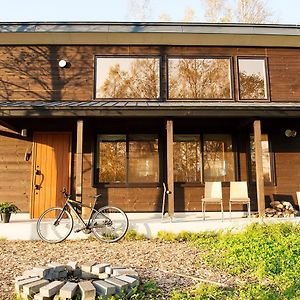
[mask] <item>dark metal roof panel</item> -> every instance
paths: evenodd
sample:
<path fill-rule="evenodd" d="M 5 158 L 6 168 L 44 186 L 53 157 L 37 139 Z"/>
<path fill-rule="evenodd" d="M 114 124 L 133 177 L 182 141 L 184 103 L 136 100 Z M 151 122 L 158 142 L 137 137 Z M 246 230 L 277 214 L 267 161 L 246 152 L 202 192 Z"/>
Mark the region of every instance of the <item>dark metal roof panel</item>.
<path fill-rule="evenodd" d="M 13 108 L 24 107 L 33 108 L 37 107 L 53 109 L 58 108 L 58 109 L 69 108 L 78 109 L 94 107 L 96 109 L 101 109 L 113 107 L 117 109 L 122 108 L 130 108 L 134 107 L 139 108 L 175 108 L 179 107 L 184 108 L 225 108 L 229 109 L 240 108 L 262 108 L 266 109 L 287 108 L 300 108 L 300 102 L 297 103 L 293 102 L 282 102 L 278 103 L 274 102 L 240 102 L 218 101 L 167 101 L 163 102 L 155 101 L 146 101 L 142 100 L 138 101 L 118 101 L 111 100 L 107 101 L 0 101 L 0 109 L 9 107 Z"/>
<path fill-rule="evenodd" d="M 272 34 L 281 35 L 299 35 L 300 25 L 269 24 L 257 24 L 217 23 L 195 23 L 173 22 L 0 22 L 0 33 L 16 32 L 21 33 L 31 32 L 40 33 L 79 33 L 96 32 L 119 33 L 123 32 L 130 33 L 203 33 L 209 34 L 212 33 L 233 34 Z"/>
<path fill-rule="evenodd" d="M 214 101 L 210 102 L 202 101 L 169 101 L 165 102 L 151 101 L 144 101 L 139 101 L 0 101 L 0 115 L 2 118 L 17 117 L 63 117 L 109 117 L 123 116 L 126 117 L 190 117 L 295 117 L 300 118 L 300 103 L 283 103 L 265 102 L 261 103 L 247 102 L 220 102 Z"/>

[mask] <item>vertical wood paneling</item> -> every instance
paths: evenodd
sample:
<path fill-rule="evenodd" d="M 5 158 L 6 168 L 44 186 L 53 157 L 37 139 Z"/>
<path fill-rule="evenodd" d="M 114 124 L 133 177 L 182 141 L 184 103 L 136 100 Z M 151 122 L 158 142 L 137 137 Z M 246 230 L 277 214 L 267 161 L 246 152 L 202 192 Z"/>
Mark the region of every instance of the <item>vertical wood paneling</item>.
<path fill-rule="evenodd" d="M 47 208 L 55 206 L 61 206 L 63 200 L 63 196 L 61 192 L 63 187 L 69 188 L 69 183 L 70 175 L 68 171 L 70 170 L 70 151 L 71 133 L 52 133 L 42 132 L 40 133 L 35 133 L 34 136 L 35 157 L 33 163 L 35 171 L 39 165 L 42 176 L 33 177 L 33 181 L 39 184 L 43 178 L 40 190 L 33 189 L 32 196 L 32 217 L 36 218 Z"/>

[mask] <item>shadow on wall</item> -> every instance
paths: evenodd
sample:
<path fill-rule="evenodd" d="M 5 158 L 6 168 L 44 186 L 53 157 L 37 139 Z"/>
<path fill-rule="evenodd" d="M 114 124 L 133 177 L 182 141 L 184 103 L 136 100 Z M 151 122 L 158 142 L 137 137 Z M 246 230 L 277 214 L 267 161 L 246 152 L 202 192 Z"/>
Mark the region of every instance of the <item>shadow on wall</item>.
<path fill-rule="evenodd" d="M 41 46 L 22 47 L 18 46 L 10 46 L 1 48 L 0 53 L 0 100 L 49 100 L 55 101 L 76 99 L 76 95 L 87 85 L 87 78 L 92 83 L 92 59 L 89 59 L 82 47 Z M 58 62 L 62 59 L 66 59 L 72 63 L 71 68 L 60 68 Z"/>

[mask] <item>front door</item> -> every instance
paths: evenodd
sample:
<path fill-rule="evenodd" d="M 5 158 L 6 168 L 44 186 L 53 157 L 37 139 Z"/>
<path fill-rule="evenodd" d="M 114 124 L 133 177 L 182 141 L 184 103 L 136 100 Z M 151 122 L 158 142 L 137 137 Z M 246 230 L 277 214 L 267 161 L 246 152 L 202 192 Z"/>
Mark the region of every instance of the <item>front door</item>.
<path fill-rule="evenodd" d="M 61 206 L 64 201 L 64 198 L 62 193 L 63 187 L 66 187 L 68 191 L 70 187 L 71 143 L 71 133 L 67 132 L 35 132 L 33 138 L 33 169 L 32 182 L 31 205 L 31 218 L 38 218 L 43 211 L 50 207 Z"/>

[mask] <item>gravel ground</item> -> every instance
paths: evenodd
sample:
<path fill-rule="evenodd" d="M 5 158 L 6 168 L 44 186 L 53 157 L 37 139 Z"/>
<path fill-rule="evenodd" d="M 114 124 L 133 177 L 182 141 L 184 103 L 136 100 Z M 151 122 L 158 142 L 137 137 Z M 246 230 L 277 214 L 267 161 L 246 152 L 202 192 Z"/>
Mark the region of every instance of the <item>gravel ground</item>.
<path fill-rule="evenodd" d="M 101 243 L 95 240 L 81 240 L 77 241 L 68 241 L 53 245 L 38 241 L 0 241 L 0 299 L 12 299 L 14 285 L 13 280 L 15 276 L 21 275 L 23 271 L 38 266 L 43 266 L 52 261 L 63 263 L 70 261 L 77 261 L 81 263 L 90 261 L 103 262 L 108 262 L 115 265 L 120 265 L 134 268 L 139 274 L 142 281 L 153 279 L 157 282 L 158 287 L 162 289 L 164 297 L 159 297 L 165 299 L 169 292 L 176 288 L 182 289 L 195 285 L 198 281 L 194 277 L 207 280 L 212 280 L 224 283 L 225 279 L 221 274 L 211 273 L 200 265 L 198 256 L 199 250 L 190 246 L 186 243 L 181 243 L 159 242 L 154 240 L 140 241 L 122 241 L 118 243 L 110 244 Z"/>

